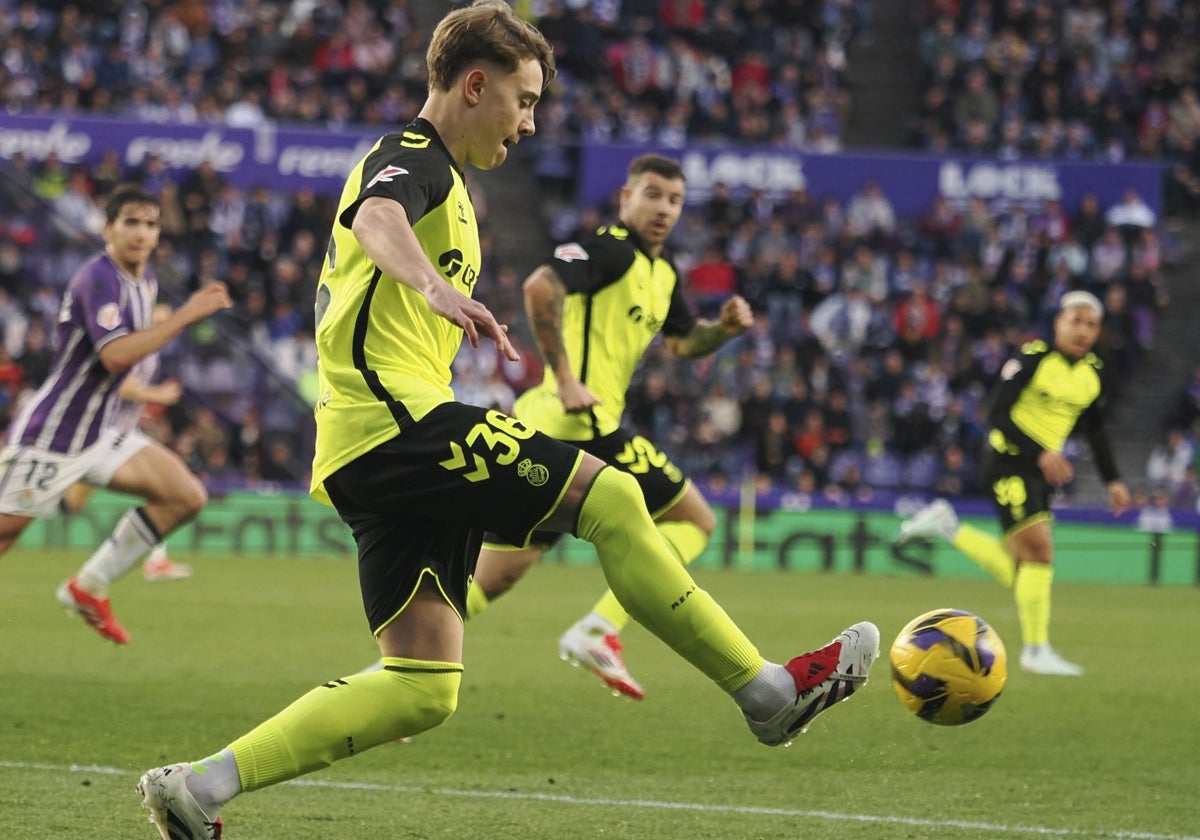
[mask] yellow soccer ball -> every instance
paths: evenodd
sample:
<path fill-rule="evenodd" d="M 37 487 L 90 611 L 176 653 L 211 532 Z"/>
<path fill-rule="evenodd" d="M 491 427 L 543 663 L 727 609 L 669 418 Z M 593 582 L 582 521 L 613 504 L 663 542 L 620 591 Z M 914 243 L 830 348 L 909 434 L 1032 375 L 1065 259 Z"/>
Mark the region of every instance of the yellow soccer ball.
<path fill-rule="evenodd" d="M 891 646 L 890 655 L 892 687 L 904 705 L 920 719 L 935 724 L 948 726 L 965 724 L 977 719 L 987 712 L 1001 694 L 1007 679 L 1007 655 L 1002 639 L 986 621 L 970 612 L 957 609 L 939 609 L 917 616 L 902 629 Z"/>

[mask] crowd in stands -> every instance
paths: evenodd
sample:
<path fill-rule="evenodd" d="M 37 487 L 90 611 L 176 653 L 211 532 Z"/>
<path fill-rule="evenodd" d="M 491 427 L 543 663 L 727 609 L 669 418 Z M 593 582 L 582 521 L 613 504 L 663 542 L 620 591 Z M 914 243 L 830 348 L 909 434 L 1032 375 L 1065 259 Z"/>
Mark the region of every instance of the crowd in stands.
<path fill-rule="evenodd" d="M 835 501 L 901 490 L 954 495 L 976 493 L 985 397 L 1014 348 L 1045 333 L 1061 293 L 1081 287 L 1100 295 L 1108 309 L 1100 351 L 1119 384 L 1154 340 L 1155 319 L 1170 298 L 1163 271 L 1170 257 L 1154 213 L 1134 192 L 1110 208 L 1088 195 L 1078 206 L 993 207 L 978 199 L 963 207 L 938 199 L 918 218 L 899 218 L 879 184 L 866 180 L 848 202 L 798 191 L 780 199 L 718 187 L 709 200 L 688 208 L 670 244 L 696 311 L 709 316 L 728 294 L 743 294 L 758 313 L 755 328 L 713 358 L 677 361 L 655 345 L 629 394 L 629 422 L 666 448 L 689 473 L 716 486 L 754 476 L 762 486 Z M 176 302 L 210 279 L 229 283 L 235 307 L 192 330 L 165 352 L 164 373 L 181 378 L 189 396 L 178 408 L 146 412 L 149 430 L 175 447 L 210 484 L 292 484 L 306 481 L 313 395 L 312 301 L 334 208 L 329 197 L 232 183 L 206 163 L 179 179 L 155 155 L 132 171 L 113 153 L 89 167 L 13 157 L 0 170 L 0 288 L 0 423 L 5 424 L 21 394 L 45 377 L 60 293 L 75 266 L 98 248 L 102 198 L 116 183 L 139 182 L 163 202 L 163 238 L 153 264 L 165 299 Z M 247 126 L 261 119 L 392 124 L 413 117 L 424 88 L 421 34 L 406 3 L 348 0 L 340 16 L 325 16 L 322 4 L 134 2 L 110 16 L 72 6 L 0 2 L 0 98 L 11 107 L 99 111 L 150 120 L 216 120 Z M 844 98 L 838 71 L 846 43 L 867 25 L 865 1 L 749 0 L 715 3 L 622 1 L 530 3 L 555 45 L 563 74 L 539 111 L 539 138 L 603 137 L 669 143 L 715 135 L 812 148 L 838 136 Z M 463 400 L 502 407 L 541 377 L 536 351 L 521 325 L 520 274 L 495 258 L 487 202 L 479 201 L 485 261 L 477 292 L 514 330 L 523 362 L 505 363 L 489 347 L 460 354 L 454 386 Z M 941 3 L 930 19 L 978 28 L 1022 3 Z M 555 235 L 572 239 L 608 218 L 613 208 L 584 207 Z M 1162 4 L 1175 16 L 1189 3 Z M 570 165 L 556 174 L 570 184 Z"/>
<path fill-rule="evenodd" d="M 928 0 L 922 5 L 919 54 L 924 76 L 921 106 L 912 123 L 913 143 L 932 151 L 951 150 L 1009 159 L 1032 158 L 1119 161 L 1130 159 L 1169 160 L 1172 168 L 1167 194 L 1167 212 L 1200 215 L 1200 2 L 1191 0 Z"/>
<path fill-rule="evenodd" d="M 23 112 L 86 111 L 154 122 L 209 122 L 249 128 L 269 120 L 333 126 L 406 122 L 415 116 L 425 93 L 424 45 L 427 33 L 417 26 L 418 14 L 406 0 L 347 0 L 343 3 L 257 0 L 215 2 L 146 0 L 109 4 L 41 3 L 30 0 L 0 0 L 0 104 Z M 847 45 L 869 22 L 869 0 L 724 0 L 712 4 L 695 0 L 524 0 L 517 10 L 536 22 L 554 46 L 559 73 L 539 121 L 547 137 L 681 144 L 689 140 L 722 138 L 827 150 L 838 148 L 849 104 L 844 78 Z"/>

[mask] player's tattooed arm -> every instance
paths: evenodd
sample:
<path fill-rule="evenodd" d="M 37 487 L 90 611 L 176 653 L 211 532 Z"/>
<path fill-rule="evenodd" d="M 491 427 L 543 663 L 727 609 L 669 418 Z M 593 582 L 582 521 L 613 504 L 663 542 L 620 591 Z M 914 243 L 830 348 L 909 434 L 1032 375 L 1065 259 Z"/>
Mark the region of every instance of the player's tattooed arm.
<path fill-rule="evenodd" d="M 566 290 L 556 271 L 548 265 L 543 265 L 534 271 L 525 282 L 523 291 L 527 316 L 533 330 L 534 337 L 544 362 L 554 373 L 557 378 L 570 373 L 562 336 L 562 316 Z"/>
<path fill-rule="evenodd" d="M 527 317 L 544 364 L 553 372 L 558 385 L 558 393 L 566 411 L 571 412 L 587 410 L 599 402 L 578 379 L 572 368 L 566 351 L 562 334 L 563 307 L 566 295 L 566 287 L 557 273 L 551 265 L 543 265 L 534 271 L 525 282 L 523 289 Z"/>
<path fill-rule="evenodd" d="M 667 337 L 668 348 L 677 355 L 690 358 L 699 357 L 712 353 L 731 339 L 745 332 L 753 323 L 753 315 L 749 304 L 741 297 L 736 295 L 723 303 L 718 320 L 698 319 L 691 331 L 687 335 L 679 337 Z"/>

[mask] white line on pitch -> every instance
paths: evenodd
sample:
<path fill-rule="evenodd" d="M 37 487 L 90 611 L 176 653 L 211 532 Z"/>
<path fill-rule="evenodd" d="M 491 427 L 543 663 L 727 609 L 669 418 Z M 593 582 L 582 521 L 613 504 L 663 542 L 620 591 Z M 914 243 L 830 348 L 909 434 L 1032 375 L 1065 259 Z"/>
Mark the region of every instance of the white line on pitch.
<path fill-rule="evenodd" d="M 1199 836 L 1124 830 L 1091 830 L 998 824 L 957 820 L 939 820 L 887 815 L 871 815 L 815 810 L 661 801 L 657 800 L 588 798 L 557 794 L 487 790 L 476 790 L 350 782 L 315 779 L 298 779 L 284 784 L 304 787 L 473 798 L 544 802 L 588 806 L 617 807 L 753 815 L 796 817 L 842 822 L 901 825 L 939 829 L 960 829 L 979 832 L 1060 837 L 1111 838 L 1115 840 L 1200 840 Z M 0 768 L 9 769 L 133 776 L 138 774 L 119 768 L 98 765 L 56 764 L 0 760 Z"/>

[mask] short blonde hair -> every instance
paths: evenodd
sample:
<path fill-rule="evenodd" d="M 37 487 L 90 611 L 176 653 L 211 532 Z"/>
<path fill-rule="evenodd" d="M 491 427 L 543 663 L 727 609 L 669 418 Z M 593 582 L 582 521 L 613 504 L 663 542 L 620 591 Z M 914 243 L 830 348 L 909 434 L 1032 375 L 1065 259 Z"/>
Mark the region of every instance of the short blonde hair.
<path fill-rule="evenodd" d="M 513 73 L 524 59 L 537 59 L 542 71 L 544 91 L 556 74 L 553 50 L 539 30 L 516 15 L 508 4 L 500 0 L 479 0 L 471 5 L 451 12 L 443 18 L 434 31 L 427 54 L 430 90 L 448 91 L 455 79 L 475 61 L 490 62 Z"/>

